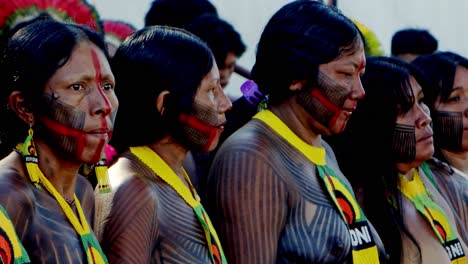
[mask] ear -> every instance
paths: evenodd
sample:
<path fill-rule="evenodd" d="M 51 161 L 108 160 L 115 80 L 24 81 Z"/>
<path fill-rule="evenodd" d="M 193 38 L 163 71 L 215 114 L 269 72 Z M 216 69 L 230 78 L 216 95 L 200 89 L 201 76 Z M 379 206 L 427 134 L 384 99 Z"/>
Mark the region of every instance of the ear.
<path fill-rule="evenodd" d="M 18 91 L 14 91 L 10 94 L 9 98 L 8 107 L 21 119 L 26 123 L 29 124 L 34 124 L 34 116 L 30 106 L 26 101 L 24 97 L 22 92 Z"/>
<path fill-rule="evenodd" d="M 292 82 L 289 88 L 292 91 L 297 91 L 301 90 L 304 85 L 305 85 L 306 81 L 307 80 L 296 80 Z"/>
<path fill-rule="evenodd" d="M 170 92 L 166 90 L 164 90 L 158 95 L 156 103 L 157 110 L 159 111 L 162 116 L 164 112 L 164 101 L 166 97 L 165 96 L 169 94 L 170 94 Z"/>

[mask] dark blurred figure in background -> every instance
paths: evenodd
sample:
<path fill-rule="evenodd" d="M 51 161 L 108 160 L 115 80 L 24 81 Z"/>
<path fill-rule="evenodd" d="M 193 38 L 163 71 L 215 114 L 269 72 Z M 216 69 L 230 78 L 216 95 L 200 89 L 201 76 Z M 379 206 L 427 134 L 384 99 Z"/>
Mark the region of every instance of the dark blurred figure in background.
<path fill-rule="evenodd" d="M 215 57 L 220 73 L 221 81 L 221 85 L 224 89 L 229 82 L 231 76 L 235 69 L 236 61 L 245 51 L 246 47 L 240 35 L 230 23 L 213 14 L 205 14 L 198 17 L 191 22 L 187 28 L 187 30 L 196 35 L 206 42 L 211 49 Z"/>
<path fill-rule="evenodd" d="M 438 41 L 429 31 L 425 29 L 410 28 L 406 28 L 396 32 L 393 36 L 391 42 L 391 52 L 392 56 L 397 57 L 407 62 L 410 62 L 420 55 L 430 54 L 434 52 L 438 49 Z"/>
<path fill-rule="evenodd" d="M 206 0 L 154 0 L 145 16 L 145 26 L 158 25 L 166 25 L 186 29 L 189 24 L 196 18 L 201 15 L 207 13 L 215 15 L 218 15 L 216 8 L 212 3 Z"/>

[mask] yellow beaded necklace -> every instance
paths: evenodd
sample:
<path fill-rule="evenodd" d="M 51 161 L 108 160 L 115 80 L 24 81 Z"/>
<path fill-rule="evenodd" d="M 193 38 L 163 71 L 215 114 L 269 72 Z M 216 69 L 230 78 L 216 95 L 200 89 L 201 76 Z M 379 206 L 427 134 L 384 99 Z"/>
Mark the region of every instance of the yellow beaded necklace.
<path fill-rule="evenodd" d="M 38 157 L 33 138 L 33 131 L 31 127 L 28 132 L 28 136 L 23 144 L 17 144 L 17 150 L 21 151 L 26 165 L 27 171 L 31 180 L 35 187 L 39 189 L 43 186 L 54 198 L 60 206 L 63 212 L 81 239 L 82 245 L 87 257 L 88 263 L 96 264 L 109 263 L 94 235 L 90 229 L 78 198 L 74 195 L 74 200 L 79 219 L 78 219 L 70 205 L 47 179 L 38 166 Z"/>

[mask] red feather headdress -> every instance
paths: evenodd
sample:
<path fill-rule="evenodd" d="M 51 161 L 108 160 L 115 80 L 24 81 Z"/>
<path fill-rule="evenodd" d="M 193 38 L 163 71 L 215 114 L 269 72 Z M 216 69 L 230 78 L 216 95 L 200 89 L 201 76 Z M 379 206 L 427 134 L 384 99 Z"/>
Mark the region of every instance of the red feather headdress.
<path fill-rule="evenodd" d="M 130 24 L 126 22 L 115 20 L 103 20 L 102 23 L 106 41 L 117 47 L 121 44 L 120 43 L 124 41 L 126 37 L 133 33 L 136 29 L 135 27 Z"/>
<path fill-rule="evenodd" d="M 0 0 L 0 36 L 20 23 L 27 21 L 36 17 L 42 13 L 46 13 L 55 19 L 62 21 L 65 21 L 85 25 L 98 32 L 102 32 L 102 27 L 97 10 L 85 0 Z"/>

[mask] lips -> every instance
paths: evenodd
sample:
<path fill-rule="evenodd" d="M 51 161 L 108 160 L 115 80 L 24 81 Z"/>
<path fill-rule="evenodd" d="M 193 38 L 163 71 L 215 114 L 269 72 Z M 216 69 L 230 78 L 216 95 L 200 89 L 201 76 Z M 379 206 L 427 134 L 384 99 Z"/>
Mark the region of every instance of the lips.
<path fill-rule="evenodd" d="M 90 130 L 86 133 L 91 134 L 111 134 L 112 132 L 112 131 L 106 128 L 102 128 L 100 129 L 96 129 Z"/>
<path fill-rule="evenodd" d="M 356 110 L 356 104 L 355 104 L 351 107 L 343 107 L 342 110 L 350 113 L 350 114 L 354 111 Z"/>
<path fill-rule="evenodd" d="M 427 134 L 425 135 L 418 140 L 418 142 L 423 141 L 424 141 L 433 137 L 433 134 Z"/>
<path fill-rule="evenodd" d="M 112 136 L 112 131 L 111 131 L 107 129 L 97 129 L 89 131 L 86 133 L 91 136 L 98 137 L 104 137 L 102 138 L 110 139 Z"/>

